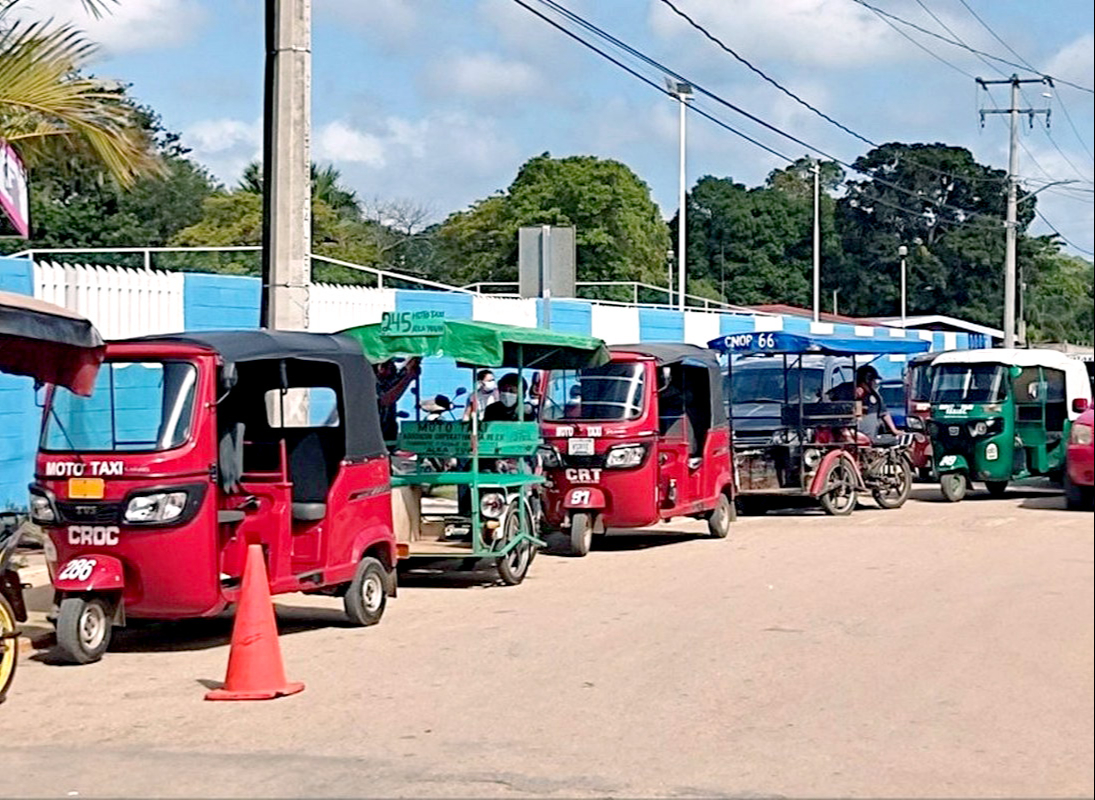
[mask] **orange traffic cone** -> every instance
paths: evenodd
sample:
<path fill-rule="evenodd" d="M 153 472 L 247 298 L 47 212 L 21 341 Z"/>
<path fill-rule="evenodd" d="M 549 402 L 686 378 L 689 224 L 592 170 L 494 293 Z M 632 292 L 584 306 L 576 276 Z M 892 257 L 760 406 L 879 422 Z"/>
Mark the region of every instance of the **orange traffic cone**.
<path fill-rule="evenodd" d="M 286 682 L 262 548 L 261 544 L 249 544 L 239 602 L 234 621 L 226 679 L 222 688 L 207 692 L 205 700 L 263 700 L 294 694 L 304 689 L 304 684 Z"/>

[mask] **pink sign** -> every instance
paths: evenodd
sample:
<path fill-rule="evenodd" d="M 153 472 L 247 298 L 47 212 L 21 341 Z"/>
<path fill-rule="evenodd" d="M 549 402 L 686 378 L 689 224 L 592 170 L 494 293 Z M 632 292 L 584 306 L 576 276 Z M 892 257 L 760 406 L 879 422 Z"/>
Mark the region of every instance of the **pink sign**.
<path fill-rule="evenodd" d="M 26 171 L 17 153 L 7 142 L 0 140 L 0 207 L 11 222 L 20 236 L 29 238 L 29 207 Z"/>

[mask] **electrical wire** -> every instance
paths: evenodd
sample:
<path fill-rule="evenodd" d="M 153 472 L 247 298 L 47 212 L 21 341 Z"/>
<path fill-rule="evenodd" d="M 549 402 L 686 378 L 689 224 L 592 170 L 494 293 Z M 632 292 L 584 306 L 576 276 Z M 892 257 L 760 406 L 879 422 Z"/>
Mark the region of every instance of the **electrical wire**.
<path fill-rule="evenodd" d="M 1078 251 L 1087 255 L 1095 256 L 1095 251 L 1084 248 L 1077 245 L 1062 234 L 1044 215 L 1040 210 L 1036 208 L 1035 213 L 1053 232 L 1057 236 L 1066 244 Z"/>
<path fill-rule="evenodd" d="M 924 197 L 922 193 L 911 190 L 873 174 L 865 172 L 851 164 L 794 135 L 789 133 L 732 103 L 634 48 L 552 0 L 537 0 L 540 4 L 548 7 L 575 23 L 603 38 L 619 48 L 633 55 L 659 71 L 691 86 L 697 92 L 745 117 L 756 124 L 805 148 L 857 174 L 866 175 L 879 184 L 887 186 L 899 192 L 910 196 L 921 202 L 930 202 L 938 209 L 947 209 L 961 215 L 983 214 Z M 599 53 L 605 54 L 572 32 L 531 8 L 524 0 L 512 0 L 577 41 Z M 632 74 L 670 96 L 675 96 L 644 76 L 640 76 L 628 68 L 622 67 Z M 618 61 L 606 55 L 611 60 L 621 66 Z M 771 148 L 761 145 L 771 153 Z M 745 136 L 735 130 L 738 135 Z"/>
<path fill-rule="evenodd" d="M 887 18 L 905 26 L 909 27 L 941 41 L 995 61 L 1016 68 L 1026 70 L 1028 66 L 1007 60 L 941 35 L 895 15 L 878 8 L 863 0 L 851 0 L 854 2 L 872 11 L 877 15 Z M 1095 90 L 1051 75 L 1043 75 L 1058 83 L 1067 85 L 1090 94 L 1095 94 Z"/>
<path fill-rule="evenodd" d="M 659 0 L 666 6 L 688 23 L 714 44 L 789 97 L 818 116 L 860 141 L 874 148 L 880 148 L 882 145 L 845 125 L 819 109 L 783 85 L 750 62 L 721 40 L 670 0 Z M 951 173 L 918 162 L 905 156 L 902 160 L 906 163 L 936 174 L 951 176 Z M 973 177 L 969 180 L 983 182 L 1002 183 L 1002 179 Z M 898 32 L 904 34 L 898 28 Z"/>

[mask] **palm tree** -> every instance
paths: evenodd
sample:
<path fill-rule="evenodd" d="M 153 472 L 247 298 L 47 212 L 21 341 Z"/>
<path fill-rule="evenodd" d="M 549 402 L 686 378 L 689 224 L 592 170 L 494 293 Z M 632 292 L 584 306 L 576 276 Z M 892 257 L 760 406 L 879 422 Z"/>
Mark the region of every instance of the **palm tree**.
<path fill-rule="evenodd" d="M 163 166 L 151 147 L 151 142 L 138 123 L 133 108 L 124 101 L 122 91 L 106 82 L 79 73 L 98 48 L 72 25 L 56 25 L 49 21 L 27 23 L 19 20 L 9 21 L 9 15 L 21 0 L 0 1 L 0 138 L 12 143 L 28 166 L 70 148 L 88 148 L 122 187 L 129 187 L 142 175 L 162 174 Z M 110 0 L 83 0 L 86 9 L 94 15 L 102 14 Z"/>
<path fill-rule="evenodd" d="M 320 167 L 313 161 L 310 166 L 312 199 L 322 201 L 342 218 L 359 219 L 361 214 L 361 206 L 355 191 L 342 185 L 340 171 L 331 164 Z M 253 161 L 245 166 L 237 186 L 239 190 L 260 195 L 263 191 L 263 170 L 261 162 Z"/>

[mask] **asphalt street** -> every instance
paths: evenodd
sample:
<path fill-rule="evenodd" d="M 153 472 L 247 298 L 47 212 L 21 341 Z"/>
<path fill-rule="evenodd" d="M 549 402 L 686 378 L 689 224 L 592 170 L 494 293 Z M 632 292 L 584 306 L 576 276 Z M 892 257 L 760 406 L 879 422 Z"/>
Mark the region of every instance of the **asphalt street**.
<path fill-rule="evenodd" d="M 848 519 L 806 511 L 740 519 L 727 541 L 701 538 L 702 523 L 679 523 L 601 540 L 584 560 L 541 554 L 520 587 L 493 585 L 491 572 L 408 576 L 379 627 L 345 628 L 338 600 L 291 595 L 277 598 L 286 672 L 308 686 L 300 695 L 262 703 L 206 703 L 202 695 L 224 678 L 231 618 L 144 626 L 123 631 L 102 663 L 79 667 L 54 666 L 45 648 L 26 655 L 0 716 L 6 732 L 0 755 L 0 796 L 558 796 L 899 796 L 910 797 L 1091 796 L 1093 792 L 1093 526 L 1090 512 L 1065 512 L 1061 494 L 1028 489 L 995 501 L 980 493 L 959 504 L 940 503 L 936 488 L 920 485 L 905 508 L 887 512 L 866 504 Z M 46 587 L 32 591 L 31 635 L 43 635 Z"/>

